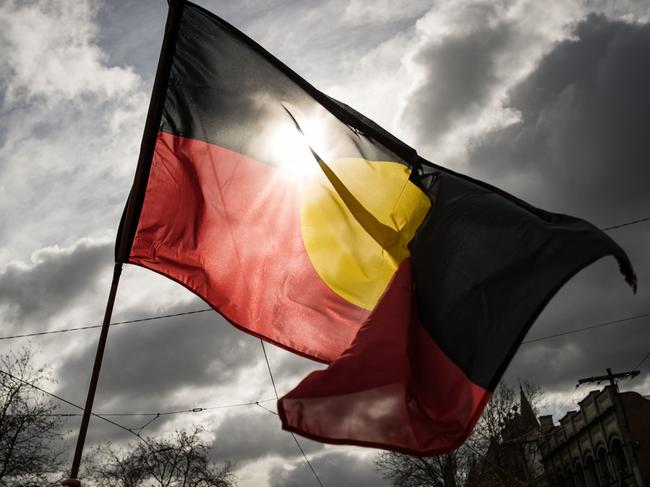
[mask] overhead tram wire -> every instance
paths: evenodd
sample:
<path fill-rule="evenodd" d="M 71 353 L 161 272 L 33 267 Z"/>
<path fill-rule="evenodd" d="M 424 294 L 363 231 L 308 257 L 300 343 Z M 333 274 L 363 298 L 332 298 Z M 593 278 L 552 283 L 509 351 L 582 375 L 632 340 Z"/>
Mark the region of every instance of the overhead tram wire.
<path fill-rule="evenodd" d="M 155 421 L 160 418 L 160 414 L 157 414 L 143 425 L 137 428 L 133 428 L 133 430 L 138 432 L 137 433 L 138 435 L 141 434 L 144 429 L 150 425 Z"/>
<path fill-rule="evenodd" d="M 639 219 L 612 226 L 599 229 L 602 231 L 608 231 L 616 229 L 633 225 L 645 222 L 650 221 L 650 217 L 647 217 Z"/>
<path fill-rule="evenodd" d="M 59 334 L 77 331 L 81 331 L 99 328 L 102 328 L 101 323 L 96 325 L 88 325 L 77 327 L 37 332 L 1 337 L 0 340 L 6 340 L 54 334 Z M 208 312 L 210 311 L 214 312 L 215 310 L 211 308 L 206 308 L 202 309 L 194 310 L 189 311 L 143 318 L 129 320 L 111 323 L 110 326 L 115 326 L 126 325 L 157 320 L 162 319 Z"/>
<path fill-rule="evenodd" d="M 278 399 L 277 391 L 264 346 L 262 341 L 263 351 L 272 381 L 275 394 L 275 398 L 252 401 L 241 403 L 237 403 L 204 407 L 197 407 L 189 409 L 163 412 L 135 413 L 104 413 L 100 414 L 91 412 L 91 415 L 96 417 L 135 436 L 149 447 L 154 448 L 140 433 L 149 425 L 162 416 L 173 415 L 187 413 L 196 413 L 211 410 L 221 409 L 245 406 L 256 405 L 272 414 L 277 415 L 275 411 L 265 407 L 260 403 L 276 400 Z M 12 379 L 24 384 L 75 408 L 84 411 L 82 407 L 60 396 L 13 375 L 0 369 L 0 373 L 4 374 Z M 147 421 L 144 425 L 137 428 L 129 428 L 112 420 L 108 419 L 108 416 L 118 416 L 122 417 L 131 416 L 154 416 L 151 420 Z M 291 432 L 292 436 L 309 467 L 321 487 L 323 487 L 322 483 L 294 434 Z M 54 413 L 45 415 L 49 417 L 76 417 L 82 415 L 79 413 Z"/>
<path fill-rule="evenodd" d="M 259 401 L 255 404 L 260 407 L 262 409 L 274 415 L 278 416 L 278 413 L 275 411 L 262 405 Z"/>
<path fill-rule="evenodd" d="M 524 340 L 521 345 L 528 344 L 559 337 L 583 332 L 599 328 L 610 326 L 644 318 L 650 317 L 650 313 L 645 313 L 643 314 L 609 321 L 591 325 L 575 329 L 535 338 Z"/>
<path fill-rule="evenodd" d="M 111 323 L 110 326 L 114 326 L 127 325 L 163 319 L 216 311 L 212 308 L 201 308 L 203 309 L 192 310 L 184 312 L 160 315 L 144 318 L 134 319 Z M 57 334 L 101 328 L 101 324 L 88 325 L 77 327 L 36 332 L 0 337 L 0 341 L 46 335 Z M 608 231 L 645 222 L 650 221 L 650 217 L 643 218 L 600 229 L 602 231 Z M 575 333 L 589 329 L 591 327 L 568 332 L 565 334 Z M 549 338 L 553 338 L 561 335 L 554 335 L 533 340 L 536 341 Z M 619 321 L 627 321 L 628 318 L 626 318 Z M 527 343 L 532 341 L 526 341 L 522 343 Z M 601 326 L 597 324 L 595 327 Z"/>
<path fill-rule="evenodd" d="M 147 318 L 144 318 L 111 323 L 111 326 L 114 326 L 161 319 L 214 311 L 212 308 L 206 308 L 202 309 L 194 310 L 184 312 L 155 316 Z M 86 330 L 99 328 L 103 325 L 88 325 L 84 326 L 50 331 L 16 335 L 4 337 L 0 337 L 0 340 L 19 338 L 58 333 L 64 333 L 74 331 Z M 650 221 L 650 217 L 644 218 L 600 229 L 602 231 L 607 231 L 624 227 L 648 221 Z"/>
<path fill-rule="evenodd" d="M 211 410 L 253 405 L 257 405 L 265 409 L 260 403 L 270 401 L 275 399 L 264 399 L 243 403 L 239 403 L 206 407 L 198 407 L 190 409 L 173 411 L 148 413 L 108 413 L 102 414 L 91 412 L 91 415 L 100 419 L 135 436 L 149 447 L 153 448 L 150 442 L 139 433 L 155 420 L 162 416 L 186 413 L 193 413 Z M 0 369 L 0 373 L 14 380 L 26 385 L 59 401 L 77 409 L 83 411 L 83 407 L 58 395 Z M 108 416 L 151 416 L 155 416 L 142 426 L 137 428 L 129 428 L 108 418 Z M 73 417 L 80 416 L 80 413 L 52 413 L 44 416 L 53 417 Z"/>
<path fill-rule="evenodd" d="M 0 341 L 14 339 L 31 337 L 44 335 L 57 334 L 101 328 L 101 324 L 89 325 L 78 327 L 53 330 L 37 332 L 0 337 Z M 190 311 L 155 316 L 146 318 L 142 318 L 112 323 L 109 326 L 115 326 L 131 324 L 181 316 L 189 315 L 213 311 L 216 311 L 212 308 L 204 308 Z M 600 228 L 601 231 L 608 231 L 645 222 L 650 221 L 650 217 L 643 218 L 627 222 L 608 227 Z"/>
<path fill-rule="evenodd" d="M 650 352 L 648 353 L 646 353 L 646 354 L 638 364 L 630 370 L 638 370 L 643 363 L 649 358 L 650 358 Z"/>
<path fill-rule="evenodd" d="M 198 413 L 211 410 L 223 409 L 256 405 L 264 409 L 268 409 L 261 405 L 263 403 L 277 400 L 272 398 L 246 402 L 220 405 L 204 407 L 197 407 L 186 409 L 161 412 L 156 411 L 142 412 L 130 412 L 96 413 L 105 417 L 133 417 L 150 416 L 159 417 L 182 414 L 194 413 Z M 64 417 L 82 416 L 80 413 L 52 413 L 45 416 Z M 269 409 L 270 412 L 276 413 Z"/>
<path fill-rule="evenodd" d="M 293 438 L 305 461 L 312 472 L 313 476 L 321 487 L 325 487 L 322 482 L 310 461 L 306 455 L 302 447 L 298 441 L 294 433 L 290 431 L 290 433 Z M 270 377 L 274 392 L 277 400 L 279 400 L 279 396 L 277 390 L 273 374 L 270 365 L 263 340 L 260 339 L 260 341 L 262 348 L 267 367 Z"/>
<path fill-rule="evenodd" d="M 261 402 L 269 401 L 274 399 L 267 399 L 263 400 L 227 405 L 222 405 L 203 408 L 196 408 L 185 410 L 171 411 L 163 413 L 107 413 L 103 414 L 91 413 L 94 416 L 135 436 L 149 447 L 154 448 L 139 432 L 161 416 L 167 415 L 202 411 L 212 409 L 217 409 L 255 404 L 259 406 Z M 141 416 L 143 415 L 154 415 L 154 418 L 138 428 L 129 428 L 107 418 L 106 416 Z M 56 399 L 77 409 L 83 410 L 82 407 L 56 394 L 50 392 L 42 388 L 2 370 L 0 370 L 1 373 L 9 377 Z M 524 485 L 520 480 L 512 476 L 501 467 L 482 454 L 469 444 L 465 444 L 469 449 L 482 458 L 494 467 L 500 470 L 520 485 Z M 321 481 L 304 451 L 294 434 L 290 432 L 302 455 L 320 486 L 324 487 Z M 263 341 L 260 340 L 276 397 L 278 398 L 277 391 Z M 80 414 L 68 413 L 46 415 L 65 417 L 77 416 Z M 650 355 L 650 353 L 645 356 L 642 362 Z"/>
<path fill-rule="evenodd" d="M 42 388 L 0 369 L 0 373 L 1 373 L 21 383 L 33 388 L 62 402 L 82 411 L 84 410 L 84 408 L 56 394 L 50 392 Z M 90 414 L 112 425 L 128 432 L 138 438 L 149 447 L 153 448 L 153 446 L 144 438 L 133 430 L 110 419 L 102 415 L 90 412 Z"/>
<path fill-rule="evenodd" d="M 650 317 L 650 313 L 643 314 L 595 324 L 575 329 L 544 336 L 523 341 L 522 344 L 527 344 L 573 334 L 580 333 L 594 329 L 620 324 L 647 317 Z M 69 332 L 86 330 L 92 328 L 98 328 L 102 325 L 90 325 L 86 326 L 73 328 L 52 330 L 19 335 L 0 337 L 0 341 L 13 339 L 64 333 Z M 113 323 L 110 326 L 133 324 L 167 318 L 195 314 L 215 310 L 211 309 L 202 309 L 180 313 L 170 314 Z"/>

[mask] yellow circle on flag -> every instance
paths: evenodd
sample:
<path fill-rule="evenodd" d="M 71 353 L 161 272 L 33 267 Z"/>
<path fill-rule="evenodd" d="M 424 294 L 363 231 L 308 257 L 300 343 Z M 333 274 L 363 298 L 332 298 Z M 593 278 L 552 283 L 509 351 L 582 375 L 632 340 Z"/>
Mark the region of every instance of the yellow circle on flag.
<path fill-rule="evenodd" d="M 374 308 L 400 263 L 409 256 L 407 245 L 424 219 L 431 205 L 430 200 L 419 188 L 409 181 L 410 169 L 403 164 L 383 161 L 370 161 L 359 158 L 348 158 L 327 162 L 324 170 L 315 172 L 303 189 L 301 208 L 301 231 L 307 253 L 318 275 L 335 292 L 353 304 L 369 310 Z"/>

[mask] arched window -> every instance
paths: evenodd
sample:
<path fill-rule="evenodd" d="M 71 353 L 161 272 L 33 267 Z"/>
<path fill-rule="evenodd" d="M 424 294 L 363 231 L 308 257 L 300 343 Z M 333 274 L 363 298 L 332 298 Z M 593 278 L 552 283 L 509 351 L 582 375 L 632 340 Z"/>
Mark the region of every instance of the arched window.
<path fill-rule="evenodd" d="M 586 481 L 588 487 L 599 487 L 598 477 L 596 471 L 594 460 L 592 456 L 588 455 L 585 460 L 584 471 Z"/>
<path fill-rule="evenodd" d="M 606 486 L 610 484 L 613 480 L 613 476 L 611 470 L 609 466 L 607 453 L 605 448 L 600 448 L 597 455 L 597 463 L 599 474 L 600 484 Z"/>
<path fill-rule="evenodd" d="M 612 441 L 610 451 L 615 474 L 617 479 L 621 480 L 625 478 L 627 475 L 628 470 L 625 455 L 621 441 L 617 438 Z"/>
<path fill-rule="evenodd" d="M 583 468 L 581 463 L 577 463 L 576 462 L 574 475 L 576 487 L 587 487 L 585 479 L 584 474 Z"/>
<path fill-rule="evenodd" d="M 576 487 L 575 481 L 574 479 L 574 475 L 573 471 L 569 468 L 568 467 L 565 471 L 564 478 L 564 485 L 568 487 Z"/>

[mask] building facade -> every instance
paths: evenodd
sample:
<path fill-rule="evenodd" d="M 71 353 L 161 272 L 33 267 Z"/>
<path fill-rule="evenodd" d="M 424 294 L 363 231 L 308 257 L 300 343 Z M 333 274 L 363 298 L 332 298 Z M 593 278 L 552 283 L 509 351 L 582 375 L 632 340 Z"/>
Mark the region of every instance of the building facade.
<path fill-rule="evenodd" d="M 613 486 L 650 487 L 650 401 L 636 392 L 618 392 L 616 385 L 609 385 L 602 390 L 592 391 L 580 402 L 578 410 L 569 412 L 555 425 L 551 416 L 540 416 L 540 433 L 539 447 L 548 485 L 562 487 L 596 487 Z"/>

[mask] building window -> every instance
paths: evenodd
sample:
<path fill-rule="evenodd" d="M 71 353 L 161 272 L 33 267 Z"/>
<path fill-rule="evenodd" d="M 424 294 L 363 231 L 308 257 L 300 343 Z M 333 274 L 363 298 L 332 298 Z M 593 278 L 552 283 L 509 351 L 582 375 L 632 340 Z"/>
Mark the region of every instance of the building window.
<path fill-rule="evenodd" d="M 576 487 L 587 487 L 586 481 L 585 480 L 583 468 L 581 464 L 577 462 L 575 469 L 575 483 Z"/>
<path fill-rule="evenodd" d="M 573 471 L 569 469 L 565 471 L 565 478 L 564 485 L 568 487 L 575 487 L 576 485 L 575 483 Z"/>
<path fill-rule="evenodd" d="M 612 442 L 611 451 L 611 455 L 615 476 L 620 480 L 624 479 L 627 475 L 628 467 L 627 469 L 627 464 L 621 441 L 618 439 L 614 439 Z"/>
<path fill-rule="evenodd" d="M 600 481 L 600 485 L 607 486 L 613 481 L 613 477 L 611 471 L 609 467 L 606 450 L 603 448 L 601 448 L 598 453 L 596 462 L 598 467 Z"/>
<path fill-rule="evenodd" d="M 585 467 L 584 472 L 588 487 L 599 487 L 599 483 L 594 461 L 592 456 L 588 456 L 585 461 Z"/>

